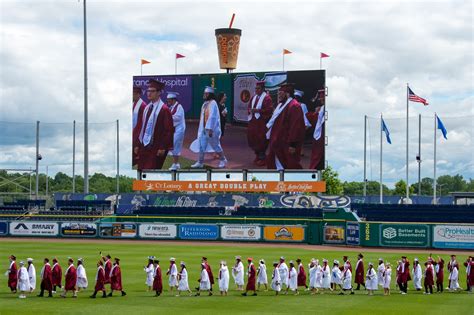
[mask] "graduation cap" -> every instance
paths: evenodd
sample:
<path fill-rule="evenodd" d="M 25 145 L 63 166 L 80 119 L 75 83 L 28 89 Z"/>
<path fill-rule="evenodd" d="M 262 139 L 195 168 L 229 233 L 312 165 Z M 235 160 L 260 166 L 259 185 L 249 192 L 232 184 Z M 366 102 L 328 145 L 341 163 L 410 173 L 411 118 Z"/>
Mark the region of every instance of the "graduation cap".
<path fill-rule="evenodd" d="M 215 93 L 215 89 L 214 88 L 210 86 L 206 86 L 204 90 L 204 93 Z"/>
<path fill-rule="evenodd" d="M 155 258 L 155 256 L 148 256 L 149 261 L 150 260 L 154 260 Z"/>
<path fill-rule="evenodd" d="M 179 94 L 178 92 L 168 92 L 167 95 L 167 99 L 176 99 Z"/>
<path fill-rule="evenodd" d="M 285 259 L 286 258 L 282 256 L 281 255 L 280 260 L 283 260 L 284 262 Z"/>
<path fill-rule="evenodd" d="M 27 262 L 32 262 L 35 260 L 32 258 L 27 258 Z"/>
<path fill-rule="evenodd" d="M 16 256 L 14 255 L 10 255 L 9 259 L 10 257 L 12 260 L 16 260 Z"/>
<path fill-rule="evenodd" d="M 186 264 L 183 260 L 182 262 L 181 260 L 180 265 L 185 266 Z"/>
<path fill-rule="evenodd" d="M 247 260 L 248 261 L 253 261 L 253 258 L 252 257 L 248 257 Z"/>
<path fill-rule="evenodd" d="M 360 253 L 359 252 L 358 257 L 363 258 L 364 257 L 362 253 Z"/>
<path fill-rule="evenodd" d="M 277 266 L 278 264 L 278 262 L 274 261 L 273 264 L 273 266 Z"/>
<path fill-rule="evenodd" d="M 170 260 L 170 262 L 174 262 L 177 260 L 173 257 L 171 257 Z"/>
<path fill-rule="evenodd" d="M 114 258 L 115 261 L 118 262 L 121 260 L 118 258 Z"/>
<path fill-rule="evenodd" d="M 159 91 L 163 90 L 165 86 L 165 84 L 159 81 L 155 80 L 150 80 L 149 83 L 149 87 L 151 87 L 157 89 Z"/>
<path fill-rule="evenodd" d="M 333 263 L 337 265 L 339 265 L 339 261 L 338 260 L 334 260 Z"/>
<path fill-rule="evenodd" d="M 281 91 L 292 94 L 294 93 L 294 84 L 292 83 L 286 83 L 282 85 L 281 85 L 279 89 Z"/>
<path fill-rule="evenodd" d="M 204 257 L 203 255 L 202 260 L 203 260 L 207 261 L 207 257 Z"/>
<path fill-rule="evenodd" d="M 265 80 L 260 80 L 262 81 L 257 81 L 256 84 L 257 87 L 261 87 L 264 88 L 265 86 Z"/>
<path fill-rule="evenodd" d="M 265 260 L 262 258 L 261 260 L 260 258 L 260 263 L 261 263 L 265 264 Z"/>
<path fill-rule="evenodd" d="M 296 262 L 300 263 L 298 262 L 301 262 L 301 260 L 302 259 L 298 258 L 297 257 Z"/>
<path fill-rule="evenodd" d="M 24 261 L 20 261 L 19 264 L 21 266 L 25 265 L 24 264 Z"/>
<path fill-rule="evenodd" d="M 235 256 L 236 261 L 237 260 L 241 260 L 241 256 Z"/>
<path fill-rule="evenodd" d="M 300 90 L 295 90 L 294 93 L 295 96 L 303 97 L 304 96 L 304 92 Z"/>

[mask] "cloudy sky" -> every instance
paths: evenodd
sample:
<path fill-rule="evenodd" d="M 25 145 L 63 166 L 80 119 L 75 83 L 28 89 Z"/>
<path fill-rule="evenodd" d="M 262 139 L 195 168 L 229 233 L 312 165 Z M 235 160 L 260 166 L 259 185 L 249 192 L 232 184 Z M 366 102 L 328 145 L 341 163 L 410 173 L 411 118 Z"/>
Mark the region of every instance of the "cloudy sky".
<path fill-rule="evenodd" d="M 90 128 L 90 174 L 98 171 L 112 175 L 115 170 L 115 120 L 120 120 L 120 170 L 122 174 L 134 175 L 130 168 L 131 126 L 130 100 L 132 76 L 140 73 L 140 58 L 152 61 L 144 69 L 144 74 L 174 74 L 174 54 L 178 52 L 187 56 L 179 64 L 179 73 L 219 73 L 214 28 L 227 27 L 232 13 L 236 13 L 234 27 L 243 29 L 238 68 L 239 72 L 281 70 L 281 52 L 284 47 L 294 52 L 286 57 L 285 70 L 319 69 L 319 52 L 325 52 L 332 57 L 324 59 L 323 67 L 327 70 L 327 84 L 329 88 L 327 133 L 329 137 L 326 160 L 339 172 L 341 179 L 362 181 L 363 177 L 363 131 L 364 115 L 369 115 L 368 142 L 368 179 L 378 180 L 379 166 L 379 117 L 382 112 L 391 133 L 393 145 L 384 144 L 384 179 L 390 186 L 405 175 L 405 147 L 406 83 L 410 84 L 414 92 L 428 100 L 430 105 L 426 107 L 418 103 L 410 103 L 410 182 L 416 181 L 416 154 L 418 146 L 418 115 L 422 114 L 422 177 L 433 175 L 433 115 L 437 112 L 448 130 L 447 142 L 438 132 L 438 174 L 461 174 L 467 178 L 474 178 L 474 159 L 473 6 L 472 1 L 230 1 L 199 2 L 170 1 L 104 1 L 88 0 L 89 118 L 93 123 Z M 42 172 L 47 164 L 51 173 L 63 171 L 71 174 L 72 146 L 72 121 L 77 120 L 77 173 L 82 173 L 83 95 L 83 3 L 76 0 L 43 1 L 39 0 L 0 0 L 0 168 L 34 168 L 35 121 L 41 121 Z"/>

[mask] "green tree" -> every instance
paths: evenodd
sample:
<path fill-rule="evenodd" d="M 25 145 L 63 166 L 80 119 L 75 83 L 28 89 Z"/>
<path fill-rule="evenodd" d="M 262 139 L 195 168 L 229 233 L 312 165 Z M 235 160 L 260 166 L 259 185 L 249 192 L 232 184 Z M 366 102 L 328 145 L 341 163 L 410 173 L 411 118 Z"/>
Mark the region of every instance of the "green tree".
<path fill-rule="evenodd" d="M 400 180 L 395 184 L 395 188 L 393 194 L 399 196 L 405 196 L 406 194 L 406 183 L 404 180 Z M 414 190 L 412 186 L 409 188 L 409 192 L 411 196 L 414 192 Z"/>
<path fill-rule="evenodd" d="M 421 192 L 418 191 L 419 185 L 418 187 L 418 183 L 415 183 L 410 186 L 410 190 L 414 192 L 416 195 L 421 196 L 428 196 L 432 195 L 433 191 L 433 179 L 428 177 L 426 177 L 421 180 Z"/>
<path fill-rule="evenodd" d="M 343 192 L 343 186 L 341 182 L 338 177 L 338 173 L 335 171 L 329 166 L 323 171 L 322 175 L 322 179 L 326 182 L 326 194 L 329 195 L 341 195 Z"/>

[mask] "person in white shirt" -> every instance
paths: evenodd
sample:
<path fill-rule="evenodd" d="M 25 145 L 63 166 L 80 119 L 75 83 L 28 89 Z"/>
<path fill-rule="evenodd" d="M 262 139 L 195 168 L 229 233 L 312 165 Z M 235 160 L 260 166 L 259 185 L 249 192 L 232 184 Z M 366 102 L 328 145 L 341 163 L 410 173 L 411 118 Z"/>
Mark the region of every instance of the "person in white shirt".
<path fill-rule="evenodd" d="M 77 292 L 78 292 L 82 289 L 84 290 L 86 289 L 88 285 L 88 281 L 85 268 L 84 267 L 82 258 L 79 258 L 77 262 L 77 266 L 76 270 L 77 274 L 77 280 L 76 284 L 77 288 Z"/>
<path fill-rule="evenodd" d="M 390 295 L 391 276 L 392 271 L 390 263 L 387 262 L 383 275 L 383 281 L 384 295 Z"/>
<path fill-rule="evenodd" d="M 352 286 L 352 273 L 350 269 L 350 265 L 349 264 L 345 264 L 344 267 L 341 277 L 342 285 L 342 291 L 338 294 L 343 296 L 345 291 L 350 291 L 350 295 L 354 295 L 354 292 Z"/>
<path fill-rule="evenodd" d="M 27 269 L 29 277 L 30 291 L 31 292 L 33 292 L 35 290 L 36 286 L 36 272 L 35 267 L 33 264 L 33 258 L 27 258 L 28 265 Z"/>
<path fill-rule="evenodd" d="M 266 270 L 266 267 L 264 259 L 261 259 L 259 262 L 259 266 L 257 272 L 257 282 L 258 288 L 256 289 L 260 290 L 260 286 L 261 284 L 264 285 L 265 289 L 265 291 L 268 291 L 268 282 Z"/>
<path fill-rule="evenodd" d="M 197 162 L 190 166 L 193 168 L 204 168 L 204 154 L 209 151 L 208 146 L 214 152 L 216 153 L 219 158 L 218 168 L 225 168 L 227 164 L 227 161 L 220 143 L 221 132 L 220 115 L 218 106 L 215 100 L 215 93 L 214 88 L 209 86 L 205 88 L 203 97 L 204 101 L 201 110 L 197 139 L 191 145 L 192 151 L 195 147 L 195 143 L 198 143 L 199 147 L 199 154 Z"/>
<path fill-rule="evenodd" d="M 155 258 L 154 256 L 149 256 L 148 258 L 148 262 L 146 266 L 144 266 L 144 271 L 146 274 L 146 280 L 145 284 L 147 285 L 148 289 L 148 291 L 152 291 L 154 278 L 154 272 L 155 268 L 153 264 L 153 262 Z"/>
<path fill-rule="evenodd" d="M 459 275 L 458 265 L 457 263 L 453 263 L 450 269 L 449 276 L 449 291 L 453 291 L 462 290 L 460 286 L 458 281 Z"/>
<path fill-rule="evenodd" d="M 276 294 L 274 295 L 278 295 L 281 290 L 281 286 L 280 279 L 281 279 L 278 266 L 279 264 L 278 262 L 274 262 L 273 265 L 274 268 L 272 274 L 272 279 L 271 286 L 272 290 L 274 290 Z"/>
<path fill-rule="evenodd" d="M 201 291 L 205 291 L 209 292 L 209 296 L 212 296 L 212 292 L 210 291 L 211 287 L 211 285 L 208 273 L 206 269 L 206 267 L 204 263 L 202 263 L 201 266 L 201 270 L 199 282 L 200 283 L 198 293 L 197 291 L 196 296 L 200 296 Z"/>
<path fill-rule="evenodd" d="M 341 285 L 342 283 L 341 278 L 342 274 L 340 269 L 339 268 L 339 262 L 338 260 L 334 260 L 333 265 L 331 276 L 331 291 L 336 290 L 337 290 L 338 285 L 341 289 L 342 288 Z"/>
<path fill-rule="evenodd" d="M 413 278 L 414 284 L 416 291 L 418 291 L 422 290 L 422 269 L 417 257 L 414 260 L 413 270 L 412 268 Z"/>
<path fill-rule="evenodd" d="M 166 274 L 169 276 L 169 284 L 171 293 L 173 292 L 173 288 L 176 288 L 177 290 L 178 284 L 178 272 L 175 258 L 171 257 L 173 258 L 170 258 L 170 266 Z"/>
<path fill-rule="evenodd" d="M 368 292 L 368 295 L 373 295 L 374 291 L 376 291 L 378 287 L 378 283 L 377 274 L 373 267 L 373 263 L 369 263 L 369 266 L 366 275 L 366 288 Z"/>
<path fill-rule="evenodd" d="M 328 261 L 327 259 L 323 259 L 322 273 L 321 288 L 324 289 L 330 289 L 331 277 L 330 267 L 328 265 Z"/>
<path fill-rule="evenodd" d="M 316 263 L 315 259 L 313 258 L 308 266 L 309 272 L 309 277 L 310 279 L 309 284 L 309 288 L 311 292 L 311 295 L 313 295 L 317 293 L 318 292 L 318 288 L 316 285 L 317 266 Z"/>
<path fill-rule="evenodd" d="M 316 287 L 316 291 L 319 292 L 319 289 L 322 288 L 323 271 L 318 259 L 315 259 L 316 275 L 316 281 L 315 283 Z"/>
<path fill-rule="evenodd" d="M 236 286 L 238 291 L 243 291 L 244 281 L 244 266 L 241 260 L 241 256 L 236 256 L 236 263 L 234 267 L 232 269 L 232 274 L 234 278 Z"/>
<path fill-rule="evenodd" d="M 384 286 L 384 280 L 383 275 L 385 268 L 384 260 L 381 258 L 379 258 L 379 264 L 377 268 L 378 285 L 382 287 Z"/>
<path fill-rule="evenodd" d="M 28 272 L 24 265 L 25 265 L 23 261 L 20 261 L 19 265 L 20 267 L 18 271 L 17 282 L 17 290 L 21 292 L 20 293 L 19 298 L 26 298 L 26 297 L 25 293 L 30 291 L 29 277 Z"/>
<path fill-rule="evenodd" d="M 169 170 L 176 170 L 181 168 L 179 162 L 179 158 L 181 154 L 184 138 L 186 126 L 185 119 L 185 113 L 183 107 L 177 100 L 179 93 L 175 92 L 168 92 L 167 97 L 167 104 L 171 112 L 172 116 L 174 129 L 173 140 L 173 150 L 170 152 L 173 157 L 173 163 Z"/>
<path fill-rule="evenodd" d="M 178 274 L 178 297 L 181 293 L 182 292 L 187 291 L 191 297 L 192 293 L 192 292 L 189 287 L 188 279 L 188 275 L 186 265 L 184 261 L 181 261 L 180 266 L 181 266 L 181 270 Z"/>
<path fill-rule="evenodd" d="M 219 290 L 221 295 L 227 296 L 228 291 L 229 287 L 229 271 L 227 266 L 226 261 L 221 261 L 220 266 L 218 280 Z"/>
<path fill-rule="evenodd" d="M 297 281 L 297 273 L 294 262 L 290 260 L 289 267 L 288 286 L 285 293 L 286 295 L 288 292 L 288 290 L 294 291 L 295 293 L 295 295 L 299 295 Z"/>
<path fill-rule="evenodd" d="M 287 290 L 288 288 L 288 284 L 289 274 L 288 276 L 289 271 L 288 267 L 285 262 L 285 258 L 283 257 L 284 256 L 280 257 L 280 262 L 278 266 L 280 277 L 280 284 L 283 290 L 283 284 Z"/>

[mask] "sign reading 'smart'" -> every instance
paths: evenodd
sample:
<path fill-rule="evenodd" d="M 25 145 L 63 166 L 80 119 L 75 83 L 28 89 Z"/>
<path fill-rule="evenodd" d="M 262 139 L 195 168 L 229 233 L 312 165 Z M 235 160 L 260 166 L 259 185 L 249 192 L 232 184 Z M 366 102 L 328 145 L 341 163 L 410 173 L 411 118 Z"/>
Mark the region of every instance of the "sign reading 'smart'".
<path fill-rule="evenodd" d="M 380 246 L 405 247 L 428 247 L 429 245 L 430 229 L 428 225 L 416 224 L 380 224 Z"/>
<path fill-rule="evenodd" d="M 283 192 L 326 192 L 326 183 L 323 181 L 308 181 L 294 182 L 272 181 L 193 181 L 183 181 L 135 180 L 133 183 L 133 190 L 138 191 L 185 191 L 194 192 L 198 191 L 213 192 L 272 192 L 276 193 Z"/>
<path fill-rule="evenodd" d="M 59 227 L 58 223 L 52 222 L 33 222 L 17 221 L 15 222 L 11 222 L 9 231 L 11 235 L 26 236 L 57 236 L 59 231 Z"/>

